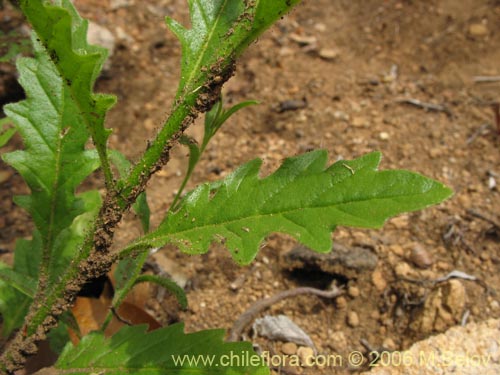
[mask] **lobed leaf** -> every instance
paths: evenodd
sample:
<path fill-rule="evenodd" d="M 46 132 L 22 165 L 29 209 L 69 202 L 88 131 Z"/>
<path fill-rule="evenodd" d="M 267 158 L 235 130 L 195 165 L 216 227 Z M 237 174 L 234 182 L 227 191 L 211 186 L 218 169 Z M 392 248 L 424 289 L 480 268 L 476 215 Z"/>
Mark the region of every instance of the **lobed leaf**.
<path fill-rule="evenodd" d="M 24 14 L 32 26 L 37 38 L 39 53 L 41 49 L 48 56 L 60 84 L 64 87 L 65 97 L 76 108 L 71 120 L 78 116 L 78 121 L 86 127 L 92 137 L 100 158 L 103 169 L 108 183 L 110 179 L 106 148 L 107 139 L 111 131 L 104 127 L 105 113 L 114 105 L 116 98 L 111 95 L 97 94 L 92 91 L 95 81 L 100 73 L 107 56 L 107 49 L 97 46 L 89 45 L 86 38 L 88 25 L 88 21 L 81 18 L 72 4 L 70 0 L 55 0 L 53 5 L 41 0 L 21 0 L 20 4 Z M 49 91 L 47 95 L 52 95 Z"/>
<path fill-rule="evenodd" d="M 14 264 L 12 269 L 3 267 L 0 271 L 0 313 L 3 319 L 3 328 L 2 335 L 7 336 L 15 329 L 21 326 L 36 289 L 39 277 L 39 268 L 43 252 L 43 240 L 39 231 L 35 229 L 32 240 L 21 239 L 17 241 L 15 251 Z M 90 191 L 80 195 L 78 201 L 84 213 L 76 217 L 69 228 L 64 229 L 57 237 L 51 250 L 52 256 L 48 265 L 49 277 L 48 286 L 57 281 L 57 278 L 70 263 L 83 240 L 85 233 L 93 221 L 101 202 L 100 196 L 97 191 Z"/>
<path fill-rule="evenodd" d="M 440 183 L 416 173 L 403 170 L 377 171 L 381 156 L 377 151 L 352 161 L 339 161 L 326 168 L 327 152 L 320 150 L 287 159 L 275 173 L 263 179 L 258 177 L 261 160 L 256 159 L 242 166 L 222 181 L 214 184 L 203 184 L 187 195 L 181 202 L 177 211 L 169 213 L 159 227 L 130 245 L 125 252 L 136 249 L 158 247 L 170 242 L 175 244 L 184 252 L 192 254 L 207 252 L 211 241 L 223 242 L 238 263 L 248 264 L 255 256 L 263 239 L 272 232 L 288 233 L 307 246 L 319 252 L 328 252 L 332 247 L 331 232 L 339 225 L 372 228 L 381 227 L 387 218 L 403 212 L 417 210 L 442 201 L 451 195 L 451 190 Z"/>
<path fill-rule="evenodd" d="M 17 63 L 21 84 L 27 93 L 27 99 L 19 103 L 6 105 L 4 110 L 14 122 L 24 141 L 25 149 L 3 155 L 4 160 L 18 170 L 30 188 L 33 195 L 16 198 L 16 202 L 27 210 L 32 216 L 36 226 L 42 236 L 44 247 L 51 247 L 61 231 L 70 226 L 74 218 L 82 212 L 74 195 L 74 190 L 99 164 L 93 152 L 85 150 L 88 134 L 79 115 L 79 108 L 73 101 L 62 80 L 39 44 L 35 42 L 36 59 L 26 58 L 19 59 Z"/>
<path fill-rule="evenodd" d="M 182 48 L 181 77 L 178 95 L 195 90 L 205 83 L 211 71 L 224 70 L 219 68 L 229 67 L 234 61 L 254 40 L 277 20 L 297 4 L 301 0 L 266 0 L 244 1 L 212 0 L 210 1 L 188 0 L 192 28 L 188 29 L 169 17 L 166 18 L 167 25 L 180 40 Z"/>
<path fill-rule="evenodd" d="M 102 333 L 93 333 L 84 337 L 76 347 L 70 346 L 65 348 L 55 366 L 53 374 L 80 375 L 100 374 L 113 375 L 129 374 L 134 375 L 152 375 L 167 374 L 178 375 L 209 374 L 232 375 L 260 375 L 269 374 L 269 370 L 263 366 L 261 358 L 253 351 L 250 343 L 223 343 L 224 330 L 210 330 L 187 334 L 183 333 L 183 324 L 176 324 L 171 326 L 146 333 L 146 326 L 135 326 L 125 327 L 109 339 L 105 338 Z M 233 360 L 230 364 L 230 357 L 239 357 Z"/>
<path fill-rule="evenodd" d="M 101 202 L 99 192 L 91 191 L 77 196 L 74 191 L 88 175 L 101 165 L 106 176 L 107 160 L 105 146 L 108 132 L 103 125 L 105 113 L 114 102 L 114 97 L 92 93 L 92 89 L 107 53 L 102 47 L 89 46 L 86 41 L 87 22 L 80 18 L 69 0 L 56 0 L 51 4 L 38 0 L 22 0 L 20 6 L 34 30 L 33 45 L 35 57 L 18 59 L 17 65 L 20 76 L 19 80 L 26 93 L 26 100 L 5 106 L 5 111 L 13 121 L 25 144 L 25 149 L 4 155 L 4 160 L 19 171 L 31 190 L 31 195 L 15 198 L 16 202 L 30 213 L 34 221 L 36 230 L 31 241 L 19 241 L 16 250 L 13 271 L 17 278 L 40 280 L 41 294 L 51 290 L 79 251 L 85 236 L 92 226 Z M 9 305 L 16 304 L 17 309 L 5 309 L 1 311 L 4 322 L 4 335 L 21 324 L 31 298 L 19 293 L 19 283 L 13 283 L 17 279 L 11 278 L 9 282 L 0 284 L 0 304 Z M 98 151 L 85 149 L 91 134 Z"/>

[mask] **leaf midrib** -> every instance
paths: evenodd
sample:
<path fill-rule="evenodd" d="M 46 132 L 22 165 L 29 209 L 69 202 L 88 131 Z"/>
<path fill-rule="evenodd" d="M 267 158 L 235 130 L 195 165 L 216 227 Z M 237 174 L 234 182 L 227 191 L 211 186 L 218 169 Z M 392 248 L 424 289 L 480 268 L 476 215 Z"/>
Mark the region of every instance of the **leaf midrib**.
<path fill-rule="evenodd" d="M 396 197 L 384 197 L 382 198 L 362 199 L 349 201 L 336 204 L 323 205 L 311 207 L 301 207 L 290 210 L 277 212 L 271 212 L 264 214 L 257 214 L 245 216 L 244 218 L 233 219 L 222 222 L 205 224 L 191 228 L 173 232 L 167 232 L 163 234 L 159 234 L 158 236 L 151 236 L 154 232 L 135 243 L 131 246 L 138 246 L 149 240 L 154 240 L 199 230 L 206 228 L 222 226 L 228 225 L 244 221 L 259 219 L 261 217 L 279 215 L 284 215 L 298 212 L 296 211 L 312 210 L 326 208 L 336 209 L 342 211 L 337 207 L 352 203 L 361 203 L 371 201 L 376 201 L 391 200 Z M 416 193 L 414 194 L 405 194 L 397 195 L 398 198 L 409 198 L 421 195 L 426 193 Z M 341 212 L 348 213 L 343 211 Z"/>
<path fill-rule="evenodd" d="M 222 14 L 223 14 L 223 10 L 226 6 L 228 0 L 224 0 L 219 9 L 212 28 L 208 27 L 209 26 L 207 21 L 205 21 L 206 26 L 207 24 L 207 30 L 209 30 L 200 49 L 200 53 L 198 53 L 198 57 L 196 61 L 191 70 L 191 72 L 186 80 L 186 85 L 183 87 L 187 87 L 188 85 L 194 78 L 201 68 L 201 63 L 203 60 L 207 47 L 210 43 L 217 27 Z M 195 0 L 196 4 L 203 10 L 203 6 L 201 5 L 199 0 Z M 202 11 L 204 21 L 206 17 Z M 196 52 L 195 50 L 190 52 Z"/>

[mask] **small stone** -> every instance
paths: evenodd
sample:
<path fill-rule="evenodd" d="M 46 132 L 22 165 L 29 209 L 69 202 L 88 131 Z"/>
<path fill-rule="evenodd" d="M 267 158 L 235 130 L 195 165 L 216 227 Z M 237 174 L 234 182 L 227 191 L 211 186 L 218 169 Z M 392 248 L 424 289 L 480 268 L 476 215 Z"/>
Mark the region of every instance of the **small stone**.
<path fill-rule="evenodd" d="M 500 303 L 498 301 L 494 300 L 493 299 L 490 303 L 490 307 L 494 310 L 498 310 L 500 306 Z"/>
<path fill-rule="evenodd" d="M 155 128 L 155 124 L 153 120 L 154 119 L 148 118 L 144 121 L 144 127 L 148 130 L 153 130 Z"/>
<path fill-rule="evenodd" d="M 279 49 L 278 54 L 282 57 L 290 56 L 294 55 L 295 51 L 291 48 L 285 46 Z"/>
<path fill-rule="evenodd" d="M 351 122 L 351 125 L 355 127 L 363 127 L 367 126 L 368 122 L 366 118 L 364 117 L 357 116 L 353 118 Z"/>
<path fill-rule="evenodd" d="M 358 287 L 354 286 L 350 286 L 348 289 L 348 295 L 353 298 L 355 298 L 359 296 L 360 295 L 360 291 Z"/>
<path fill-rule="evenodd" d="M 478 37 L 482 37 L 487 35 L 489 31 L 486 25 L 481 23 L 476 23 L 478 24 L 471 24 L 469 27 L 468 31 L 470 35 Z"/>
<path fill-rule="evenodd" d="M 404 256 L 404 250 L 402 246 L 398 244 L 393 244 L 391 245 L 390 245 L 389 249 L 392 253 L 401 257 Z"/>
<path fill-rule="evenodd" d="M 318 55 L 323 59 L 328 60 L 332 60 L 336 59 L 339 55 L 339 53 L 337 50 L 333 49 L 325 48 L 323 48 L 319 50 Z"/>
<path fill-rule="evenodd" d="M 488 179 L 488 188 L 491 190 L 495 189 L 497 185 L 496 180 L 493 176 L 489 176 Z"/>
<path fill-rule="evenodd" d="M 389 133 L 385 132 L 380 132 L 379 134 L 379 138 L 382 140 L 388 140 L 390 137 Z"/>
<path fill-rule="evenodd" d="M 341 331 L 337 331 L 330 335 L 330 344 L 333 349 L 338 352 L 345 351 L 348 345 L 347 340 L 343 332 Z"/>
<path fill-rule="evenodd" d="M 419 243 L 415 243 L 412 247 L 410 251 L 409 259 L 413 264 L 419 268 L 424 269 L 429 268 L 433 264 L 433 260 L 431 256 L 423 246 Z"/>
<path fill-rule="evenodd" d="M 305 366 L 307 366 L 308 363 L 311 363 L 311 357 L 315 356 L 314 355 L 314 351 L 312 348 L 308 347 L 299 347 L 297 351 L 297 354 L 300 359 L 301 363 Z"/>
<path fill-rule="evenodd" d="M 335 120 L 348 121 L 349 121 L 350 117 L 349 116 L 346 112 L 340 111 L 336 111 L 333 113 L 333 117 Z"/>
<path fill-rule="evenodd" d="M 288 343 L 284 343 L 281 348 L 282 353 L 288 355 L 292 355 L 297 353 L 297 349 L 298 349 L 296 344 L 292 342 L 286 342 Z"/>
<path fill-rule="evenodd" d="M 441 271 L 447 271 L 451 269 L 452 268 L 450 264 L 444 261 L 438 261 L 436 265 L 437 269 Z"/>
<path fill-rule="evenodd" d="M 110 0 L 110 8 L 111 10 L 115 10 L 124 7 L 128 7 L 132 5 L 133 5 L 133 0 Z"/>
<path fill-rule="evenodd" d="M 390 338 L 386 338 L 385 340 L 384 338 L 383 344 L 382 344 L 384 348 L 390 350 L 394 350 L 396 349 L 396 345 L 394 341 Z"/>
<path fill-rule="evenodd" d="M 131 44 L 134 42 L 134 41 L 135 40 L 120 27 L 118 25 L 115 29 L 115 34 L 118 40 L 122 42 L 125 42 Z"/>
<path fill-rule="evenodd" d="M 347 314 L 347 324 L 353 328 L 359 326 L 360 322 L 358 314 L 354 311 L 349 311 Z"/>
<path fill-rule="evenodd" d="M 381 271 L 377 269 L 372 274 L 372 282 L 378 291 L 383 291 L 387 287 L 387 283 L 383 276 Z"/>
<path fill-rule="evenodd" d="M 290 34 L 289 38 L 293 41 L 302 46 L 316 44 L 317 40 L 318 39 L 314 36 L 301 35 L 293 33 L 294 34 Z"/>
<path fill-rule="evenodd" d="M 412 272 L 412 270 L 410 266 L 405 262 L 401 262 L 396 265 L 394 270 L 396 274 L 399 278 L 405 278 L 409 276 Z"/>
<path fill-rule="evenodd" d="M 438 288 L 433 290 L 416 316 L 411 326 L 412 329 L 421 333 L 429 333 L 435 331 L 443 331 L 453 325 L 457 324 L 462 319 L 463 311 L 465 307 L 466 299 L 466 293 L 465 288 L 459 280 L 454 279 L 447 282 Z"/>
<path fill-rule="evenodd" d="M 317 23 L 314 25 L 314 29 L 317 31 L 321 32 L 325 32 L 327 28 L 325 24 L 321 23 Z"/>
<path fill-rule="evenodd" d="M 103 67 L 104 70 L 108 70 L 111 68 L 111 64 L 110 59 L 113 54 L 115 47 L 115 38 L 113 34 L 106 28 L 93 22 L 89 22 L 88 28 L 88 32 L 87 37 L 89 44 L 100 45 L 108 50 L 108 58 L 105 63 Z"/>
<path fill-rule="evenodd" d="M 390 223 L 395 226 L 396 229 L 402 229 L 408 227 L 409 221 L 409 217 L 406 215 L 401 215 L 390 220 Z"/>
<path fill-rule="evenodd" d="M 335 303 L 338 309 L 345 309 L 347 306 L 347 301 L 344 296 L 339 296 L 341 297 L 336 298 Z"/>
<path fill-rule="evenodd" d="M 434 159 L 439 157 L 442 153 L 440 148 L 433 148 L 429 150 L 429 153 L 430 157 Z"/>

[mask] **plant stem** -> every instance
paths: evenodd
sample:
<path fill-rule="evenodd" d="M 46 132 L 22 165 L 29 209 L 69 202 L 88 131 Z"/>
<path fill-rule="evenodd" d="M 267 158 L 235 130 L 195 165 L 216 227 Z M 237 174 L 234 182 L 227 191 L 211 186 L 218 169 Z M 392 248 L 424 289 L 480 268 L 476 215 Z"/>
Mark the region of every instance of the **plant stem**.
<path fill-rule="evenodd" d="M 144 252 L 137 257 L 137 262 L 134 268 L 134 272 L 124 285 L 118 288 L 117 287 L 118 291 L 115 295 L 112 302 L 112 308 L 118 309 L 120 305 L 128 294 L 135 284 L 135 280 L 140 274 L 149 254 L 148 252 Z M 103 333 L 111 321 L 114 315 L 111 310 L 106 317 L 105 320 L 100 329 Z"/>
<path fill-rule="evenodd" d="M 48 294 L 38 290 L 25 321 L 25 326 L 17 333 L 0 358 L 0 373 L 11 373 L 23 367 L 27 355 L 37 353 L 37 343 L 45 338 L 48 331 L 57 325 L 57 318 L 73 304 L 77 294 L 87 281 L 103 275 L 110 271 L 111 266 L 118 258 L 118 254 L 110 254 L 109 249 L 112 243 L 115 228 L 120 221 L 123 215 L 135 201 L 139 194 L 143 192 L 149 179 L 168 162 L 170 155 L 170 150 L 186 128 L 191 124 L 199 113 L 208 110 L 211 104 L 205 100 L 201 106 L 198 101 L 199 96 L 204 95 L 215 100 L 219 97 L 222 84 L 232 75 L 220 73 L 225 77 L 224 81 L 218 82 L 215 86 L 207 84 L 207 88 L 213 91 L 199 90 L 192 91 L 182 99 L 178 99 L 171 114 L 155 139 L 124 181 L 124 188 L 116 194 L 114 190 L 108 190 L 102 206 L 94 226 L 94 230 L 89 231 L 79 253 L 53 288 Z M 231 64 L 223 69 L 234 69 Z"/>

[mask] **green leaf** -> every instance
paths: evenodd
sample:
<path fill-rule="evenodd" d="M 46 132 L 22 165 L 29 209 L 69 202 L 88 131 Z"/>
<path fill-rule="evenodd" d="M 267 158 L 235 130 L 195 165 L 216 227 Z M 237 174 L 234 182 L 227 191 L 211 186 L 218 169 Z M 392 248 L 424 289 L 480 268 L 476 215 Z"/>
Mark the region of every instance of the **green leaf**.
<path fill-rule="evenodd" d="M 171 293 L 176 297 L 178 302 L 182 309 L 187 309 L 188 304 L 187 297 L 183 289 L 178 285 L 174 281 L 167 278 L 156 275 L 141 275 L 135 279 L 134 285 L 141 283 L 147 282 L 156 284 L 164 288 Z"/>
<path fill-rule="evenodd" d="M 70 340 L 68 329 L 68 325 L 62 322 L 59 322 L 58 326 L 53 329 L 48 333 L 48 337 L 51 350 L 57 354 L 61 353 L 66 345 Z M 61 319 L 66 321 L 70 319 L 74 319 L 71 313 L 66 312 L 64 317 L 65 318 Z M 76 323 L 70 327 L 76 332 L 78 332 L 78 325 Z"/>
<path fill-rule="evenodd" d="M 123 182 L 121 193 L 117 198 L 119 207 L 127 207 L 127 197 L 133 197 L 137 189 L 152 172 L 158 170 L 158 160 L 164 160 L 165 145 L 181 135 L 185 126 L 190 124 L 194 114 L 208 111 L 218 99 L 222 85 L 231 77 L 234 72 L 236 58 L 240 56 L 250 43 L 301 0 L 243 1 L 212 0 L 210 1 L 188 0 L 190 9 L 191 29 L 186 28 L 171 18 L 166 18 L 167 25 L 180 40 L 182 50 L 181 77 L 171 114 L 156 137 L 151 143 L 141 159 Z"/>
<path fill-rule="evenodd" d="M 0 63 L 8 63 L 12 62 L 21 54 L 29 54 L 31 49 L 31 44 L 29 38 L 23 35 L 16 30 L 12 30 L 7 33 L 0 29 Z M 1 1 L 0 6 L 1 8 Z"/>
<path fill-rule="evenodd" d="M 181 78 L 178 95 L 198 89 L 212 71 L 231 66 L 234 61 L 245 49 L 252 42 L 278 19 L 301 0 L 273 0 L 239 1 L 217 0 L 208 1 L 188 0 L 190 10 L 191 28 L 186 28 L 167 16 L 166 21 L 168 26 L 181 42 L 182 50 Z"/>
<path fill-rule="evenodd" d="M 204 126 L 204 136 L 201 146 L 198 145 L 195 139 L 186 135 L 182 135 L 178 141 L 189 148 L 189 156 L 188 169 L 181 185 L 171 205 L 170 210 L 176 210 L 178 202 L 184 190 L 184 189 L 209 142 L 224 123 L 234 114 L 239 110 L 250 105 L 258 104 L 258 101 L 247 101 L 236 104 L 228 110 L 224 110 L 222 106 L 222 98 L 213 105 L 213 106 L 207 113 L 206 111 Z"/>
<path fill-rule="evenodd" d="M 258 177 L 261 160 L 256 159 L 242 166 L 218 184 L 203 184 L 184 197 L 177 211 L 170 213 L 156 230 L 132 243 L 124 252 L 136 249 L 158 247 L 170 242 L 175 244 L 184 252 L 194 254 L 207 252 L 211 242 L 217 241 L 226 245 L 237 262 L 246 264 L 254 258 L 263 239 L 272 232 L 288 233 L 307 246 L 319 252 L 328 252 L 332 247 L 331 232 L 339 225 L 372 228 L 381 227 L 386 219 L 399 213 L 416 210 L 438 203 L 450 196 L 452 191 L 440 183 L 416 173 L 403 170 L 377 171 L 381 153 L 372 153 L 352 161 L 340 161 L 326 168 L 327 152 L 320 150 L 287 159 L 275 173 L 263 179 Z"/>
<path fill-rule="evenodd" d="M 82 339 L 77 347 L 72 346 L 66 347 L 55 366 L 54 374 L 81 375 L 99 374 L 114 375 L 128 374 L 133 375 L 157 375 L 161 374 L 176 375 L 212 374 L 225 375 L 262 375 L 269 374 L 269 370 L 262 365 L 263 361 L 252 349 L 251 344 L 242 342 L 234 343 L 223 343 L 224 330 L 210 330 L 187 334 L 183 333 L 183 324 L 176 324 L 171 326 L 146 333 L 146 326 L 132 326 L 123 328 L 116 334 L 107 340 L 101 333 L 92 333 Z"/>
<path fill-rule="evenodd" d="M 16 130 L 13 128 L 8 128 L 4 130 L 5 125 L 10 124 L 11 120 L 7 117 L 0 120 L 0 147 L 1 147 L 5 146 L 12 136 L 15 134 Z"/>
<path fill-rule="evenodd" d="M 60 234 L 70 226 L 75 218 L 84 212 L 82 201 L 75 196 L 75 189 L 87 176 L 99 166 L 99 162 L 94 151 L 84 149 L 89 136 L 84 124 L 79 106 L 73 99 L 70 91 L 40 44 L 34 40 L 35 59 L 27 58 L 18 59 L 17 66 L 20 73 L 20 81 L 28 98 L 20 103 L 5 105 L 4 110 L 14 122 L 24 141 L 25 149 L 3 155 L 4 160 L 18 170 L 32 191 L 30 196 L 17 197 L 16 202 L 30 213 L 41 236 L 42 242 L 42 251 L 48 259 Z"/>
<path fill-rule="evenodd" d="M 57 76 L 57 81 L 51 85 L 48 77 L 39 77 L 45 80 L 41 93 L 45 99 L 46 104 L 50 104 L 50 99 L 53 98 L 53 105 L 62 99 L 69 101 L 74 108 L 70 117 L 62 116 L 66 127 L 71 126 L 76 121 L 86 127 L 92 137 L 100 158 L 102 166 L 107 182 L 113 181 L 108 164 L 106 146 L 107 139 L 111 131 L 104 127 L 105 114 L 117 100 L 114 96 L 93 93 L 92 89 L 106 59 L 107 55 L 107 50 L 101 47 L 89 45 L 86 38 L 88 21 L 81 18 L 69 0 L 54 0 L 54 6 L 40 0 L 20 0 L 21 8 L 27 19 L 31 24 L 38 40 L 38 53 L 42 52 L 50 59 L 52 75 Z M 60 91 L 56 96 L 51 90 Z"/>
<path fill-rule="evenodd" d="M 135 284 L 136 279 L 141 275 L 142 269 L 146 261 L 149 254 L 146 252 L 137 256 L 124 259 L 119 262 L 114 274 L 116 282 L 114 295 L 112 305 L 115 309 L 117 309 L 131 290 Z M 105 325 L 109 324 L 111 318 L 111 314 L 108 314 Z"/>
<path fill-rule="evenodd" d="M 179 143 L 188 147 L 189 151 L 188 169 L 186 173 L 187 176 L 190 176 L 195 167 L 198 162 L 201 155 L 201 151 L 195 139 L 191 137 L 186 135 L 182 135 L 179 140 Z"/>
<path fill-rule="evenodd" d="M 4 322 L 2 335 L 7 336 L 14 329 L 19 328 L 22 324 L 35 291 L 39 277 L 39 267 L 43 251 L 42 237 L 39 231 L 35 230 L 32 240 L 17 240 L 13 268 L 0 269 L 0 309 Z M 93 222 L 101 203 L 101 199 L 98 191 L 91 191 L 80 194 L 77 202 L 84 213 L 76 217 L 69 228 L 65 228 L 55 239 L 52 249 L 52 255 L 47 269 L 49 274 L 47 288 L 57 282 L 58 278 L 67 267 L 75 255 L 84 239 L 86 233 Z"/>
<path fill-rule="evenodd" d="M 222 108 L 222 97 L 214 106 L 210 111 L 206 113 L 204 125 L 205 127 L 204 132 L 204 136 L 201 148 L 202 152 L 203 152 L 210 140 L 227 120 L 239 110 L 249 106 L 259 104 L 259 101 L 252 100 L 241 102 L 233 106 L 227 110 Z"/>
<path fill-rule="evenodd" d="M 19 291 L 18 289 L 14 288 L 10 284 L 0 280 L 0 313 L 3 319 L 2 336 L 7 337 L 13 330 L 18 328 L 22 325 L 32 299 Z M 38 271 L 41 255 L 41 239 L 38 231 L 34 231 L 32 240 L 19 239 L 16 244 L 13 271 L 20 277 L 25 277 L 32 280 L 38 280 Z M 4 268 L 7 266 L 0 262 L 0 267 Z"/>
<path fill-rule="evenodd" d="M 132 208 L 138 217 L 141 223 L 144 233 L 147 233 L 149 231 L 150 221 L 150 209 L 147 200 L 147 196 L 145 192 L 139 195 L 136 201 L 132 206 Z M 126 176 L 130 170 L 131 164 L 123 154 L 116 150 L 110 150 L 109 155 L 110 160 L 115 166 L 118 170 L 119 175 L 122 177 Z"/>
<path fill-rule="evenodd" d="M 34 297 L 36 291 L 37 281 L 34 279 L 26 275 L 23 275 L 14 271 L 6 265 L 0 262 L 0 280 L 12 287 L 26 296 L 30 298 Z"/>
<path fill-rule="evenodd" d="M 91 190 L 78 195 L 77 201 L 79 209 L 83 213 L 75 218 L 69 228 L 67 228 L 56 238 L 50 259 L 49 268 L 49 285 L 59 282 L 59 276 L 63 274 L 77 254 L 81 245 L 83 244 L 86 235 L 92 226 L 101 206 L 102 200 L 98 190 Z"/>

